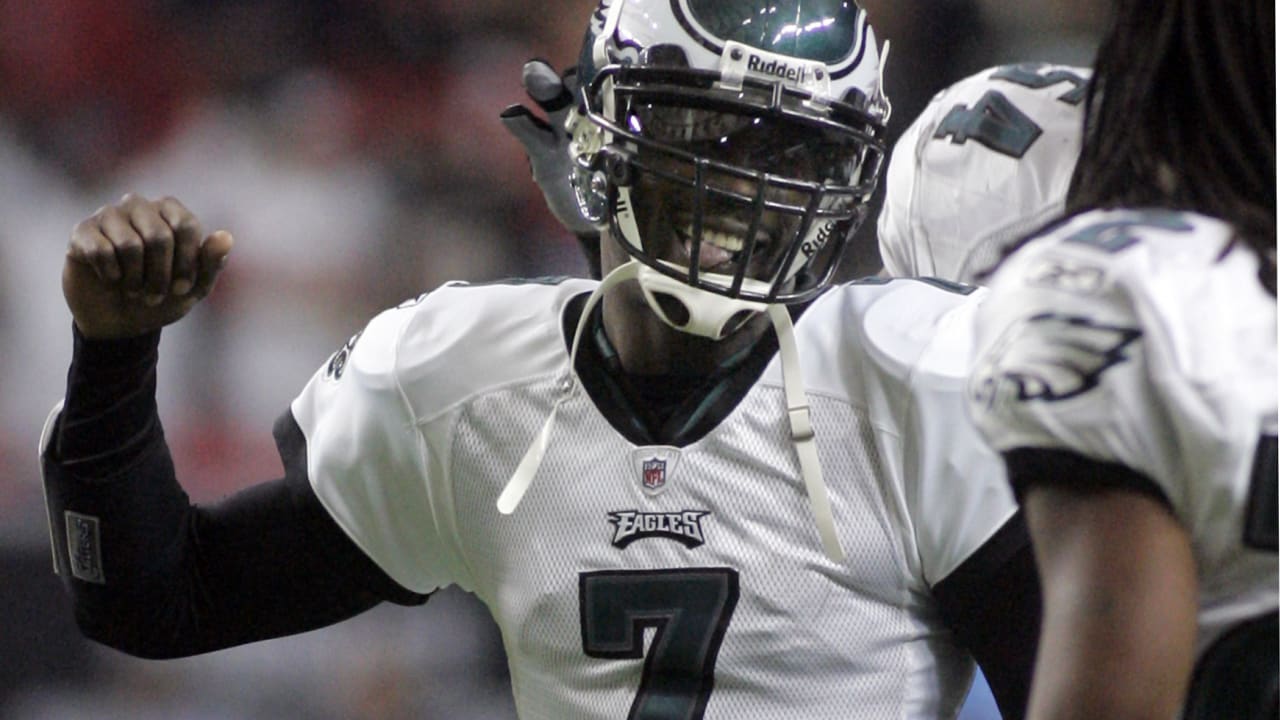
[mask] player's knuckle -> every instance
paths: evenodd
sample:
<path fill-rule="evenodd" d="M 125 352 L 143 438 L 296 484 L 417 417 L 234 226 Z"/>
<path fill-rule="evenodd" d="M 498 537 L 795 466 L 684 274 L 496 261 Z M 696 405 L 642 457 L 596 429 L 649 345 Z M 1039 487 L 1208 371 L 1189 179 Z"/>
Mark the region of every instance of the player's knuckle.
<path fill-rule="evenodd" d="M 147 249 L 162 249 L 173 242 L 173 233 L 168 227 L 162 224 L 157 224 L 146 229 L 143 235 L 143 242 Z"/>
<path fill-rule="evenodd" d="M 189 214 L 189 212 L 183 203 L 177 198 L 171 195 L 165 195 L 157 203 L 164 208 L 180 212 L 185 214 Z"/>
<path fill-rule="evenodd" d="M 94 221 L 105 227 L 111 224 L 117 224 L 126 219 L 127 216 L 121 205 L 106 205 L 99 209 L 89 220 Z"/>
<path fill-rule="evenodd" d="M 90 262 L 95 263 L 100 262 L 108 258 L 110 254 L 107 248 L 99 245 L 75 245 L 74 252 L 79 256 Z"/>
<path fill-rule="evenodd" d="M 83 219 L 74 225 L 70 234 L 70 238 L 73 243 L 81 241 L 88 236 L 96 232 L 98 225 L 98 218 L 96 215 L 89 218 Z"/>
<path fill-rule="evenodd" d="M 157 201 L 157 205 L 161 213 L 172 223 L 182 222 L 188 218 L 190 214 L 186 207 L 179 201 L 172 196 L 166 196 Z"/>
<path fill-rule="evenodd" d="M 130 259 L 142 256 L 145 248 L 142 238 L 135 233 L 130 233 L 115 238 L 114 243 L 115 252 L 123 258 Z"/>
<path fill-rule="evenodd" d="M 146 198 L 142 195 L 136 192 L 130 191 L 121 196 L 118 205 L 125 207 L 132 207 L 147 202 Z"/>

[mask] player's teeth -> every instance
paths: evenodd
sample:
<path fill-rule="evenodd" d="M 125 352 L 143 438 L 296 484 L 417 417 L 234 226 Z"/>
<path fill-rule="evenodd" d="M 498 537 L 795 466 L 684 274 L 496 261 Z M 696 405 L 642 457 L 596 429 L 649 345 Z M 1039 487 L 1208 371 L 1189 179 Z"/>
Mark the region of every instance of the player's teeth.
<path fill-rule="evenodd" d="M 704 229 L 702 238 L 702 242 L 720 248 L 729 252 L 739 252 L 744 248 L 745 242 L 742 237 L 725 233 Z M 694 236 L 692 225 L 686 226 L 686 235 L 691 238 Z"/>

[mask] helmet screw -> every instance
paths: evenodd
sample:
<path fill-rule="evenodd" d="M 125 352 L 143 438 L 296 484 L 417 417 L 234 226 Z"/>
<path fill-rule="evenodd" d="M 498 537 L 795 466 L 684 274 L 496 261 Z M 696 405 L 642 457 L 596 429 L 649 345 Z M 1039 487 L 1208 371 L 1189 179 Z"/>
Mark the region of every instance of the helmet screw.
<path fill-rule="evenodd" d="M 604 172 L 597 171 L 591 174 L 589 185 L 589 191 L 592 197 L 602 203 L 608 195 L 608 186 L 607 179 Z"/>
<path fill-rule="evenodd" d="M 730 52 L 730 56 L 732 60 L 737 61 L 741 60 L 743 56 L 742 49 L 734 47 Z"/>
<path fill-rule="evenodd" d="M 604 162 L 605 170 L 613 184 L 619 187 L 625 187 L 631 185 L 633 178 L 630 163 L 623 157 L 613 152 L 604 153 Z"/>

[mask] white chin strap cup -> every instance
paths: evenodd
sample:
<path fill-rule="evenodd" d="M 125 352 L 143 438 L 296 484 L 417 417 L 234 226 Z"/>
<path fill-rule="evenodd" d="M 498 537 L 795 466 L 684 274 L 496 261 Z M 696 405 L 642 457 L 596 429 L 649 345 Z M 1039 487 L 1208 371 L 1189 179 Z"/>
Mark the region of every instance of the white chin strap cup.
<path fill-rule="evenodd" d="M 567 372 L 569 380 L 546 420 L 498 498 L 496 507 L 504 516 L 514 512 L 537 474 L 550 440 L 554 423 L 559 407 L 572 396 L 579 386 L 574 369 L 580 341 L 595 306 L 606 291 L 624 281 L 639 278 L 649 304 L 664 321 L 685 332 L 695 332 L 688 327 L 715 328 L 716 334 L 698 333 L 718 340 L 728 320 L 742 310 L 768 313 L 778 338 L 789 425 L 805 489 L 825 554 L 832 562 L 843 563 L 845 555 L 839 541 L 815 442 L 790 314 L 785 306 L 730 299 L 691 287 L 649 268 L 638 261 L 632 260 L 609 273 L 587 300 L 575 331 Z M 672 294 L 690 309 L 690 321 L 684 327 L 675 325 L 661 312 L 651 292 Z M 704 305 L 707 309 L 700 315 L 693 310 Z M 709 296 L 714 301 L 702 302 L 699 296 Z M 647 281 L 653 283 L 653 290 L 646 286 Z"/>
<path fill-rule="evenodd" d="M 637 278 L 648 305 L 667 324 L 680 331 L 720 341 L 741 326 L 742 322 L 732 322 L 735 318 L 742 319 L 767 310 L 769 304 L 726 297 L 694 287 L 634 260 L 630 264 L 639 264 Z M 682 324 L 670 316 L 659 300 L 663 295 L 679 303 L 687 313 L 687 320 Z M 748 279 L 743 282 L 744 288 L 760 292 L 768 292 L 766 283 Z M 704 278 L 728 288 L 733 280 L 727 276 L 708 274 Z"/>

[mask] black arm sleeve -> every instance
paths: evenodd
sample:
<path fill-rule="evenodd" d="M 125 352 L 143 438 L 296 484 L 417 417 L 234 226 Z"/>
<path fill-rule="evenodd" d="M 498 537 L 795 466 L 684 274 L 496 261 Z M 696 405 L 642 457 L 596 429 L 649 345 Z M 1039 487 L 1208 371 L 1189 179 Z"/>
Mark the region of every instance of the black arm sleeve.
<path fill-rule="evenodd" d="M 933 588 L 943 619 L 974 657 L 989 684 L 1004 720 L 1020 719 L 1025 716 L 1040 626 L 1041 593 L 1028 534 L 1022 515 L 1018 512 L 980 548 Z"/>
<path fill-rule="evenodd" d="M 64 406 L 42 459 L 56 566 L 72 598 L 78 623 L 85 635 L 130 654 L 153 658 L 184 656 L 318 628 L 358 614 L 384 600 L 405 604 L 423 603 L 426 598 L 395 583 L 346 536 L 315 497 L 305 473 L 305 438 L 288 412 L 278 422 L 274 434 L 287 470 L 283 478 L 251 487 L 209 506 L 193 506 L 179 485 L 156 411 L 154 391 L 158 333 L 140 338 L 92 343 L 77 335 Z"/>

